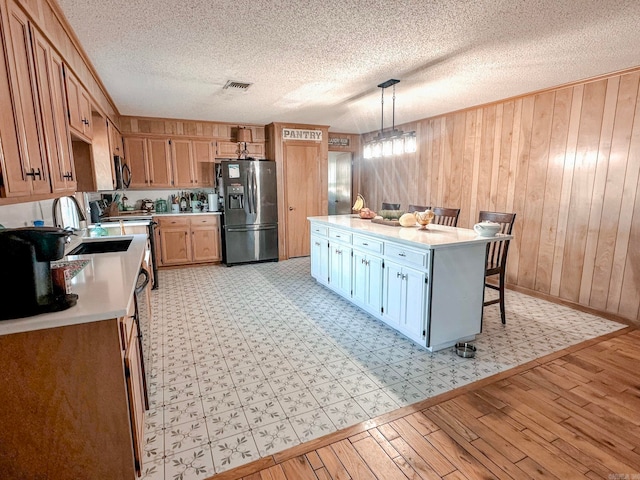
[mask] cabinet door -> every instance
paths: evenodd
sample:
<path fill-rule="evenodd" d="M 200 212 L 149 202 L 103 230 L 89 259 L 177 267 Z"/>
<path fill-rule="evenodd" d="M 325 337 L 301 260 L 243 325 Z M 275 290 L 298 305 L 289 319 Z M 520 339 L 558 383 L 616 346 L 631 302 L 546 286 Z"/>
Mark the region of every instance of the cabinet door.
<path fill-rule="evenodd" d="M 0 189 L 2 196 L 27 195 L 30 191 L 30 183 L 25 175 L 26 171 L 20 149 L 20 139 L 14 116 L 18 116 L 20 111 L 14 110 L 9 73 L 5 59 L 6 46 L 4 38 L 0 34 L 0 112 L 4 112 L 0 116 L 0 172 L 1 176 Z"/>
<path fill-rule="evenodd" d="M 84 88 L 80 87 L 80 92 L 79 103 L 80 113 L 82 117 L 83 121 L 83 134 L 90 140 L 93 136 L 93 124 L 91 102 L 90 98 L 87 92 Z"/>
<path fill-rule="evenodd" d="M 124 147 L 126 155 L 126 162 L 131 171 L 131 179 L 130 188 L 143 188 L 148 186 L 149 182 L 149 177 L 147 163 L 147 148 L 146 139 L 134 137 L 125 137 L 124 142 Z"/>
<path fill-rule="evenodd" d="M 172 187 L 171 159 L 171 155 L 169 139 L 147 139 L 148 166 L 149 176 L 149 182 L 151 187 Z"/>
<path fill-rule="evenodd" d="M 216 156 L 218 158 L 238 158 L 238 144 L 234 142 L 217 141 Z"/>
<path fill-rule="evenodd" d="M 364 308 L 378 316 L 381 314 L 382 301 L 383 272 L 382 263 L 382 259 L 375 256 L 368 255 L 365 257 L 366 265 L 366 286 L 364 302 Z"/>
<path fill-rule="evenodd" d="M 403 287 L 404 291 L 402 298 L 404 303 L 401 317 L 399 327 L 403 333 L 414 340 L 420 342 L 423 338 L 424 325 L 425 295 L 426 290 L 425 285 L 425 273 L 404 266 L 402 270 L 403 276 Z"/>
<path fill-rule="evenodd" d="M 171 152 L 173 167 L 173 185 L 176 187 L 183 187 L 192 188 L 198 186 L 196 173 L 194 170 L 194 163 L 192 143 L 190 140 L 179 140 L 171 139 Z"/>
<path fill-rule="evenodd" d="M 253 158 L 260 159 L 265 158 L 265 148 L 264 144 L 258 143 L 248 143 L 247 146 L 248 156 Z"/>
<path fill-rule="evenodd" d="M 61 92 L 55 88 L 60 86 L 60 82 L 55 83 L 55 78 L 59 76 L 57 66 L 53 64 L 50 45 L 39 33 L 36 29 L 31 29 L 33 43 L 34 63 L 39 94 L 44 140 L 48 154 L 52 190 L 56 192 L 75 191 L 75 184 L 70 161 L 71 152 L 64 114 L 64 106 L 61 102 Z"/>
<path fill-rule="evenodd" d="M 66 65 L 65 68 L 65 80 L 67 100 L 69 124 L 72 131 L 80 136 L 85 137 L 85 129 L 89 123 L 87 108 L 85 104 L 87 100 L 84 89 L 77 78 Z"/>
<path fill-rule="evenodd" d="M 22 193 L 30 193 L 39 194 L 52 192 L 48 176 L 46 150 L 43 140 L 39 114 L 40 110 L 32 54 L 28 19 L 15 2 L 9 2 L 9 39 L 11 43 L 14 63 L 14 75 L 13 85 L 15 94 L 14 99 L 18 128 L 22 130 L 22 160 L 21 171 L 8 171 L 14 188 Z M 25 185 L 19 186 L 20 181 Z"/>
<path fill-rule="evenodd" d="M 351 298 L 351 248 L 338 243 L 331 243 L 329 250 L 329 263 L 330 267 L 329 280 L 330 287 L 340 294 L 348 298 Z"/>
<path fill-rule="evenodd" d="M 352 270 L 353 274 L 352 283 L 352 298 L 355 303 L 362 307 L 365 305 L 367 297 L 367 281 L 368 271 L 366 263 L 366 254 L 363 253 L 357 250 L 353 250 L 353 263 Z"/>
<path fill-rule="evenodd" d="M 194 159 L 196 162 L 215 163 L 215 143 L 211 141 L 196 141 L 191 142 L 193 143 Z"/>
<path fill-rule="evenodd" d="M 161 260 L 163 265 L 169 265 L 186 264 L 191 263 L 192 258 L 189 217 L 185 216 L 172 216 L 168 217 L 159 218 L 159 226 L 157 230 L 160 232 L 160 244 Z"/>
<path fill-rule="evenodd" d="M 199 262 L 212 262 L 221 260 L 220 240 L 220 232 L 217 217 L 199 216 L 199 218 L 191 218 L 192 254 L 192 259 L 194 263 Z"/>
<path fill-rule="evenodd" d="M 320 283 L 327 285 L 329 281 L 329 260 L 328 256 L 329 252 L 329 243 L 326 239 L 316 236 L 311 236 L 311 275 Z"/>
<path fill-rule="evenodd" d="M 403 288 L 402 266 L 389 261 L 385 261 L 383 292 L 383 313 L 381 319 L 394 328 L 400 324 L 403 311 L 404 302 L 402 297 L 405 292 Z"/>
<path fill-rule="evenodd" d="M 134 455 L 136 470 L 140 473 L 142 462 L 142 457 L 144 450 L 144 430 L 145 404 L 144 383 L 140 353 L 138 344 L 139 340 L 136 324 L 134 323 L 127 347 L 124 360 L 125 364 L 125 373 L 127 381 L 127 388 L 133 437 Z"/>

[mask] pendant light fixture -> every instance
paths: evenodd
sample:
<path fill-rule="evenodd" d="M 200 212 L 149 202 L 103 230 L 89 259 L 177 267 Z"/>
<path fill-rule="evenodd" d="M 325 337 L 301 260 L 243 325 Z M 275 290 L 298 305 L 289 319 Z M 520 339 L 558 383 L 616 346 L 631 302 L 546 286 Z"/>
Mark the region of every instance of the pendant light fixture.
<path fill-rule="evenodd" d="M 365 143 L 363 151 L 363 155 L 365 159 L 376 158 L 383 156 L 388 157 L 405 153 L 415 153 L 417 145 L 415 131 L 405 133 L 401 130 L 395 129 L 395 85 L 401 81 L 394 79 L 390 79 L 378 85 L 381 90 L 381 128 L 377 135 Z M 391 130 L 385 131 L 384 124 L 384 92 L 387 87 L 393 87 L 392 106 L 392 125 Z"/>

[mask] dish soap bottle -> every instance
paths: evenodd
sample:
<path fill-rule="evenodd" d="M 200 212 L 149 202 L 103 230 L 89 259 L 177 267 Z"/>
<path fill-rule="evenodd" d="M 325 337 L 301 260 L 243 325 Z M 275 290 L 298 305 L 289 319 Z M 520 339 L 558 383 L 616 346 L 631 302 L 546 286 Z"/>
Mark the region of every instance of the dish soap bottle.
<path fill-rule="evenodd" d="M 108 231 L 104 228 L 102 227 L 100 223 L 96 223 L 94 227 L 94 228 L 91 229 L 90 236 L 93 237 L 99 237 L 108 236 Z"/>

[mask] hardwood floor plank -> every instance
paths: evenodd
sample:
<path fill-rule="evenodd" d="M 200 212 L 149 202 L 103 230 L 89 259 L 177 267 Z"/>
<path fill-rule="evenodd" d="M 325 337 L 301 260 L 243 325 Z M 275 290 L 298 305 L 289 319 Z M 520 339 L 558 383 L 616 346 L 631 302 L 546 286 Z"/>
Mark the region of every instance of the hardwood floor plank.
<path fill-rule="evenodd" d="M 262 480 L 288 480 L 280 464 L 279 464 L 264 470 L 260 473 L 261 477 L 259 478 Z"/>
<path fill-rule="evenodd" d="M 378 426 L 378 429 L 388 441 L 391 441 L 400 436 L 398 432 L 394 429 L 390 423 Z"/>
<path fill-rule="evenodd" d="M 378 428 L 374 428 L 370 430 L 371 436 L 375 439 L 385 452 L 390 458 L 394 459 L 400 455 L 390 442 L 381 433 Z"/>
<path fill-rule="evenodd" d="M 243 477 L 242 476 L 242 480 L 262 480 L 262 477 L 261 472 L 257 472 L 250 475 Z"/>
<path fill-rule="evenodd" d="M 347 439 L 353 443 L 354 443 L 365 438 L 370 436 L 370 435 L 368 431 L 365 431 L 350 437 Z"/>
<path fill-rule="evenodd" d="M 431 418 L 436 417 L 442 422 L 443 422 L 469 442 L 479 438 L 468 426 L 474 418 L 473 415 L 470 415 L 457 405 L 450 402 L 445 402 L 445 403 L 431 407 L 427 411 Z"/>
<path fill-rule="evenodd" d="M 368 437 L 353 443 L 353 446 L 372 471 L 376 472 L 375 475 L 379 478 L 383 478 L 386 480 L 405 480 L 405 476 L 399 468 L 372 437 Z"/>
<path fill-rule="evenodd" d="M 402 437 L 440 476 L 444 476 L 455 469 L 451 463 L 447 460 L 442 452 L 440 452 L 418 432 L 404 419 L 400 419 L 393 422 L 393 427 Z M 395 447 L 395 443 L 392 440 L 392 443 Z"/>
<path fill-rule="evenodd" d="M 332 478 L 325 467 L 323 467 L 314 471 L 318 479 L 319 480 L 333 480 Z"/>
<path fill-rule="evenodd" d="M 437 430 L 439 427 L 432 422 L 421 412 L 416 412 L 415 414 L 409 415 L 404 418 L 410 423 L 411 426 L 422 435 L 426 435 L 432 432 Z"/>
<path fill-rule="evenodd" d="M 443 479 L 448 480 L 468 480 L 468 478 L 460 472 L 456 470 L 450 474 L 444 477 L 443 478 Z"/>
<path fill-rule="evenodd" d="M 537 463 L 529 457 L 525 457 L 522 461 L 518 462 L 518 467 L 523 471 L 532 478 L 536 479 L 549 480 L 556 479 L 561 480 L 556 476 L 554 475 L 546 469 Z"/>
<path fill-rule="evenodd" d="M 317 452 L 318 451 L 313 451 L 306 454 L 307 460 L 313 469 L 316 470 L 324 466 L 324 465 Z"/>
<path fill-rule="evenodd" d="M 598 473 L 602 479 L 609 478 L 615 473 L 600 461 L 582 450 L 579 446 L 560 438 L 559 438 L 552 443 L 580 463 L 590 468 L 590 470 Z"/>
<path fill-rule="evenodd" d="M 336 480 L 346 480 L 351 478 L 351 477 L 338 457 L 331 447 L 327 446 L 316 450 L 325 467 L 332 478 Z"/>
<path fill-rule="evenodd" d="M 280 464 L 281 465 L 284 476 L 282 480 L 292 479 L 301 480 L 318 480 L 313 470 L 307 460 L 305 454 L 286 461 Z M 273 480 L 281 480 L 280 478 Z"/>
<path fill-rule="evenodd" d="M 410 467 L 418 476 L 418 478 L 430 480 L 437 480 L 442 478 L 442 476 L 434 470 L 432 466 L 425 461 L 420 454 L 413 449 L 410 444 L 401 437 L 399 437 L 391 441 L 392 445 L 400 454 L 400 456 L 393 460 L 401 467 L 406 475 L 411 478 L 407 473 Z M 453 466 L 451 471 L 454 471 Z"/>
<path fill-rule="evenodd" d="M 449 461 L 462 473 L 468 478 L 481 479 L 492 479 L 497 478 L 510 479 L 511 477 L 496 466 L 494 470 L 490 470 L 486 467 L 475 457 L 442 430 L 431 433 L 427 436 L 427 440 L 446 456 Z"/>
<path fill-rule="evenodd" d="M 500 468 L 514 479 L 525 479 L 530 477 L 518 467 L 517 462 L 527 457 L 515 447 L 508 443 L 502 438 L 496 443 L 490 442 L 483 436 L 470 443 Z M 505 454 L 506 449 L 503 447 L 507 444 L 510 450 L 517 450 L 520 454 L 513 460 L 509 459 Z"/>
<path fill-rule="evenodd" d="M 469 394 L 465 394 L 450 400 L 457 406 L 464 409 L 476 418 L 494 412 L 496 408 L 477 395 Z"/>
<path fill-rule="evenodd" d="M 625 407 L 618 404 L 613 398 L 603 397 L 594 392 L 592 388 L 588 388 L 588 384 L 577 387 L 571 391 L 594 403 L 599 405 L 606 410 L 632 423 L 637 426 L 640 426 L 640 411 L 633 411 Z"/>
<path fill-rule="evenodd" d="M 342 463 L 347 471 L 354 480 L 373 480 L 376 478 L 367 465 L 357 452 L 351 443 L 347 440 L 342 440 L 331 445 L 331 447 Z"/>

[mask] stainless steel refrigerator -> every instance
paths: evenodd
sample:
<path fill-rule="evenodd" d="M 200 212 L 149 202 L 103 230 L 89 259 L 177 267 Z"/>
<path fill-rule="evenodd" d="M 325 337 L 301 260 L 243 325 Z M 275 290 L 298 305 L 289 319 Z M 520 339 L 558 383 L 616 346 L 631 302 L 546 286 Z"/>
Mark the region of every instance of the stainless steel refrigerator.
<path fill-rule="evenodd" d="M 221 192 L 224 206 L 223 219 L 223 261 L 228 265 L 250 262 L 278 260 L 278 243 L 276 162 L 266 160 L 226 160 L 221 162 Z"/>

